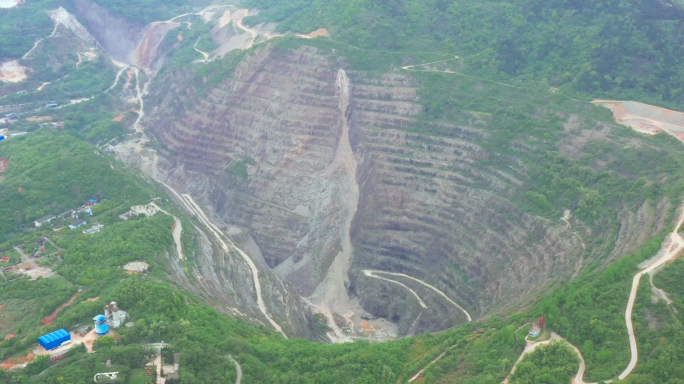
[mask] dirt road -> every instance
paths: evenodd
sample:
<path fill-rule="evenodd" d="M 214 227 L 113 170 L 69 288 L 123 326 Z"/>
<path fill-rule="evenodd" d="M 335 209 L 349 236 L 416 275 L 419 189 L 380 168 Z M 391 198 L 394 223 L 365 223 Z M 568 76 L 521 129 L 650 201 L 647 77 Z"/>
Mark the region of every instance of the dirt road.
<path fill-rule="evenodd" d="M 547 340 L 534 342 L 527 339 L 525 339 L 527 343 L 523 352 L 518 359 L 511 370 L 508 376 L 502 383 L 505 384 L 509 382 L 509 378 L 514 374 L 518 364 L 524 357 L 526 355 L 533 352 L 537 347 L 548 344 L 554 341 L 564 340 L 560 336 L 552 332 L 551 333 L 551 337 Z"/>
<path fill-rule="evenodd" d="M 386 281 L 397 284 L 403 287 L 408 290 L 415 296 L 419 303 L 423 308 L 427 308 L 427 305 L 425 303 L 414 290 L 404 284 L 400 282 L 379 276 L 378 276 L 371 270 L 363 270 L 364 275 L 374 278 Z"/>
<path fill-rule="evenodd" d="M 623 380 L 630 375 L 636 366 L 638 361 L 638 349 L 634 333 L 632 319 L 633 308 L 636 298 L 641 277 L 652 272 L 663 265 L 667 262 L 676 258 L 679 253 L 684 249 L 684 239 L 679 235 L 678 231 L 684 222 L 684 204 L 675 228 L 669 237 L 668 242 L 664 244 L 662 254 L 656 258 L 648 261 L 647 265 L 634 276 L 632 285 L 625 313 L 625 321 L 628 331 L 630 344 L 631 358 L 627 367 L 618 377 L 619 380 Z M 573 379 L 572 384 L 598 384 L 596 383 L 584 383 L 583 378 L 586 367 L 584 359 L 579 350 L 571 344 L 570 345 L 580 358 L 580 363 L 578 371 L 576 375 Z M 667 295 L 652 284 L 652 274 L 651 277 L 651 284 L 656 290 L 660 291 L 666 301 L 668 300 Z M 528 345 L 518 360 L 518 362 L 522 359 L 525 354 L 529 353 L 528 348 L 530 345 L 528 341 Z M 552 336 L 562 339 L 553 332 Z M 611 383 L 613 380 L 609 380 L 604 383 Z M 515 371 L 515 365 L 514 367 L 511 374 Z M 508 382 L 507 378 L 504 383 Z"/>
<path fill-rule="evenodd" d="M 237 375 L 236 379 L 235 384 L 241 384 L 242 374 L 243 376 L 242 370 L 240 365 L 237 361 L 233 359 L 231 355 L 228 355 L 228 359 L 235 363 L 236 367 L 236 371 Z"/>
<path fill-rule="evenodd" d="M 170 190 L 186 208 L 198 218 L 207 228 L 219 243 L 223 249 L 228 255 L 230 248 L 221 235 L 221 230 L 211 222 L 206 216 L 203 211 L 189 194 L 180 195 L 172 188 L 163 182 L 159 182 Z M 288 337 L 283 331 L 279 324 L 272 317 L 267 308 L 263 299 L 258 269 L 250 257 L 233 243 L 230 239 L 226 238 L 230 244 L 239 254 L 250 268 L 256 293 L 257 305 L 262 313 L 273 327 L 286 338 Z"/>
<path fill-rule="evenodd" d="M 669 238 L 670 241 L 662 255 L 655 260 L 634 276 L 629 298 L 625 314 L 625 319 L 628 331 L 630 343 L 631 357 L 628 367 L 617 377 L 622 380 L 627 377 L 636 366 L 638 359 L 638 350 L 634 333 L 632 321 L 632 313 L 641 277 L 675 258 L 684 248 L 684 240 L 677 232 L 684 222 L 684 206 L 678 221 L 674 229 Z"/>
<path fill-rule="evenodd" d="M 175 216 L 173 216 L 174 220 L 173 237 L 177 250 L 180 259 L 183 260 L 184 258 L 181 241 L 182 228 L 182 224 L 180 220 Z"/>
<path fill-rule="evenodd" d="M 197 48 L 197 44 L 199 43 L 201 36 L 197 38 L 197 40 L 193 47 L 195 51 L 196 51 L 203 55 L 204 59 L 200 61 L 206 62 L 205 63 L 209 61 L 209 54 Z"/>
<path fill-rule="evenodd" d="M 22 262 L 30 264 L 34 269 L 39 267 L 38 266 L 35 261 L 26 254 L 23 249 L 17 247 L 13 248 L 20 254 L 22 261 Z"/>
<path fill-rule="evenodd" d="M 399 276 L 407 278 L 427 287 L 435 292 L 459 309 L 467 316 L 469 322 L 473 321 L 472 320 L 471 316 L 464 308 L 454 301 L 441 291 L 435 287 L 423 281 L 402 273 L 389 272 L 385 271 L 373 270 L 364 270 L 364 275 L 368 271 L 372 273 L 379 274 L 383 274 L 395 276 Z"/>

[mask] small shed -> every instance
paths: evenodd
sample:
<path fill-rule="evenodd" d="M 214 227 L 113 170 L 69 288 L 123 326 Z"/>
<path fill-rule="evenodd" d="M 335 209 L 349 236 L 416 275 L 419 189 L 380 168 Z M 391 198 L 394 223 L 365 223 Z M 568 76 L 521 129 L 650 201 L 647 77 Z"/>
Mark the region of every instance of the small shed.
<path fill-rule="evenodd" d="M 62 344 L 71 340 L 71 336 L 68 331 L 64 329 L 61 329 L 42 336 L 38 338 L 38 343 L 42 346 L 47 350 L 51 350 L 56 348 L 62 345 Z"/>

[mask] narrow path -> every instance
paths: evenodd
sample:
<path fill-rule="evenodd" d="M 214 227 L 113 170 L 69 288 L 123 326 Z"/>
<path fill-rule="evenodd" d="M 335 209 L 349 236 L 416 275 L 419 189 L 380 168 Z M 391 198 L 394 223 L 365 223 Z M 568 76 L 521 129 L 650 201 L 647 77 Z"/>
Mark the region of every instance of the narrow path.
<path fill-rule="evenodd" d="M 172 234 L 177 251 L 180 259 L 183 260 L 184 258 L 182 247 L 181 239 L 182 229 L 182 224 L 178 217 L 169 213 L 169 212 L 165 210 L 160 207 L 154 201 L 149 204 L 154 206 L 158 211 L 163 213 L 174 218 L 174 224 Z"/>
<path fill-rule="evenodd" d="M 166 186 L 191 213 L 195 214 L 202 224 L 204 224 L 214 236 L 227 254 L 230 252 L 230 248 L 221 235 L 221 230 L 211 222 L 206 216 L 203 211 L 189 194 L 183 194 L 182 196 L 167 184 L 160 181 L 162 185 Z M 248 255 L 234 244 L 231 240 L 226 237 L 231 246 L 237 251 L 250 268 L 256 293 L 257 305 L 262 313 L 273 327 L 286 338 L 288 338 L 279 325 L 272 317 L 266 306 L 262 296 L 261 287 L 258 269 L 255 264 Z"/>
<path fill-rule="evenodd" d="M 50 38 L 54 36 L 58 27 L 59 23 L 55 23 L 54 29 L 50 35 L 44 38 L 39 39 L 36 41 L 31 49 L 23 55 L 21 59 L 26 59 L 26 58 L 31 52 L 37 48 L 38 44 L 47 38 Z"/>
<path fill-rule="evenodd" d="M 411 292 L 415 297 L 423 308 L 427 308 L 427 305 L 425 303 L 414 290 L 404 284 L 400 282 L 379 276 L 378 276 L 371 270 L 363 270 L 364 275 L 370 277 L 386 281 L 397 284 L 405 288 Z"/>
<path fill-rule="evenodd" d="M 139 106 L 138 118 L 136 120 L 133 125 L 133 129 L 137 132 L 141 132 L 140 122 L 144 116 L 144 107 L 143 92 L 141 91 L 140 84 L 139 70 L 137 67 L 133 67 L 134 71 L 136 80 L 136 99 L 138 100 Z M 146 86 L 142 89 L 146 88 Z M 149 85 L 149 80 L 148 83 Z"/>
<path fill-rule="evenodd" d="M 111 90 L 118 84 L 120 77 L 125 70 L 129 68 L 129 65 L 124 64 L 120 65 L 117 65 L 121 63 L 116 63 L 114 64 L 120 67 L 119 71 L 118 71 L 114 81 L 110 87 L 106 90 L 103 92 L 105 93 L 109 92 Z"/>
<path fill-rule="evenodd" d="M 530 341 L 527 337 L 525 338 L 526 344 L 525 348 L 523 352 L 519 357 L 512 368 L 509 374 L 506 378 L 502 383 L 505 384 L 509 382 L 511 376 L 515 373 L 518 363 L 523 360 L 524 356 L 531 353 L 535 350 L 540 346 L 548 344 L 552 342 L 552 341 L 563 340 L 560 336 L 553 332 L 551 332 L 551 336 L 548 340 L 540 341 Z"/>
<path fill-rule="evenodd" d="M 455 56 L 454 58 L 450 59 L 441 60 L 433 62 L 420 64 L 413 65 L 409 66 L 405 66 L 401 67 L 401 69 L 406 70 L 408 70 L 415 67 L 419 67 L 421 66 L 434 64 L 451 61 L 459 59 L 459 56 Z"/>
<path fill-rule="evenodd" d="M 472 320 L 471 316 L 464 308 L 454 301 L 441 291 L 435 287 L 418 279 L 402 273 L 389 272 L 385 271 L 373 270 L 365 270 L 378 274 L 385 274 L 395 276 L 399 276 L 403 277 L 408 278 L 427 287 L 435 292 L 441 296 L 463 312 L 467 317 L 469 322 L 473 321 Z"/>
<path fill-rule="evenodd" d="M 182 224 L 178 217 L 174 216 L 173 217 L 174 219 L 173 238 L 176 245 L 177 251 L 180 259 L 183 260 L 184 258 L 181 241 L 182 228 Z"/>
<path fill-rule="evenodd" d="M 197 44 L 198 44 L 201 38 L 201 35 L 197 40 L 193 47 L 195 51 L 196 51 L 203 55 L 204 59 L 203 60 L 205 63 L 209 61 L 209 54 L 197 48 Z"/>
<path fill-rule="evenodd" d="M 250 257 L 233 243 L 230 239 L 226 238 L 230 244 L 240 255 L 250 268 L 256 293 L 258 306 L 261 311 L 274 328 L 286 338 L 287 338 L 281 327 L 277 324 L 268 311 L 262 296 L 260 280 L 258 270 L 255 264 Z M 188 203 L 187 207 L 192 207 L 191 211 L 195 212 L 202 223 L 211 231 L 222 246 L 225 252 L 227 253 L 231 250 L 219 234 L 221 233 L 220 229 L 210 222 L 203 211 L 189 194 L 183 194 L 184 200 Z"/>
<path fill-rule="evenodd" d="M 667 293 L 663 290 L 654 285 L 653 278 L 655 274 L 652 270 L 649 274 L 649 281 L 652 288 L 663 300 L 665 300 L 668 305 L 672 305 L 672 301 L 669 297 Z"/>
<path fill-rule="evenodd" d="M 409 382 L 413 382 L 418 379 L 429 366 L 437 362 L 449 351 L 456 347 L 458 345 L 453 345 L 437 357 L 430 362 L 423 368 L 414 375 L 407 381 Z"/>
<path fill-rule="evenodd" d="M 233 359 L 231 355 L 228 355 L 228 359 L 234 363 L 235 363 L 236 367 L 236 371 L 237 375 L 236 379 L 235 384 L 241 384 L 242 375 L 243 375 L 241 367 L 239 363 L 234 359 Z"/>
<path fill-rule="evenodd" d="M 38 91 L 42 91 L 43 88 L 48 85 L 52 83 L 50 82 L 42 82 L 40 86 L 36 89 L 37 93 Z"/>
<path fill-rule="evenodd" d="M 520 89 L 532 90 L 532 88 L 524 86 L 520 86 L 511 84 L 504 83 L 489 79 L 470 75 L 460 72 L 448 70 L 424 70 L 412 69 L 415 67 L 443 62 L 453 60 L 454 60 L 460 57 L 456 56 L 455 59 L 450 59 L 438 61 L 434 62 L 401 67 L 402 70 L 418 72 L 425 72 L 442 73 L 459 75 L 465 77 L 473 79 L 480 81 L 487 82 L 507 87 L 515 88 Z M 552 90 L 552 93 L 556 93 L 564 97 L 574 101 L 585 103 L 592 103 L 589 101 L 576 99 L 567 95 L 563 93 L 557 92 L 557 90 Z"/>

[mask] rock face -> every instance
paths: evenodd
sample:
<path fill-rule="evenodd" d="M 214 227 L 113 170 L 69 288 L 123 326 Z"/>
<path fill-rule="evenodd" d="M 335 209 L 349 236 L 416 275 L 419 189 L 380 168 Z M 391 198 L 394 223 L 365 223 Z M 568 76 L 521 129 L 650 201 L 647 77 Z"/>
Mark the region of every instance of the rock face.
<path fill-rule="evenodd" d="M 159 47 L 169 32 L 182 24 L 174 22 L 155 22 L 146 26 L 132 22 L 120 16 L 113 14 L 99 4 L 89 0 L 73 0 L 74 7 L 78 16 L 84 23 L 87 28 L 113 59 L 120 62 L 137 66 L 145 70 L 148 75 L 153 74 L 164 64 L 164 57 L 158 53 Z"/>
<path fill-rule="evenodd" d="M 131 23 L 123 17 L 111 14 L 108 10 L 92 1 L 88 0 L 74 0 L 73 2 L 76 14 L 83 24 L 114 59 L 121 62 L 129 63 L 130 53 L 134 51 L 138 45 L 144 33 L 144 26 Z"/>
<path fill-rule="evenodd" d="M 190 74 L 165 73 L 149 95 L 154 107 L 147 118 L 147 129 L 161 143 L 162 172 L 172 184 L 199 196 L 224 222 L 248 230 L 270 268 L 294 286 L 300 295 L 323 303 L 337 313 L 359 311 L 397 323 L 399 335 L 438 330 L 466 321 L 465 313 L 444 299 L 440 292 L 461 305 L 475 318 L 529 298 L 555 280 L 569 278 L 603 249 L 587 249 L 577 231 L 587 231 L 579 224 L 561 220 L 554 222 L 525 213 L 510 201 L 526 176 L 524 164 L 513 162 L 507 171 L 486 166 L 480 160 L 491 155 L 479 144 L 491 139 L 475 114 L 467 126 L 420 122 L 416 117 L 422 111 L 417 96 L 418 83 L 407 75 L 347 71 L 343 60 L 309 46 L 285 51 L 264 46 L 244 58 L 232 74 L 203 96 L 197 94 Z M 370 276 L 367 270 L 398 272 L 408 277 L 381 275 L 393 281 Z M 650 218 L 650 229 L 662 228 L 662 218 Z M 626 222 L 640 220 L 626 213 Z M 625 251 L 634 245 L 618 244 Z"/>

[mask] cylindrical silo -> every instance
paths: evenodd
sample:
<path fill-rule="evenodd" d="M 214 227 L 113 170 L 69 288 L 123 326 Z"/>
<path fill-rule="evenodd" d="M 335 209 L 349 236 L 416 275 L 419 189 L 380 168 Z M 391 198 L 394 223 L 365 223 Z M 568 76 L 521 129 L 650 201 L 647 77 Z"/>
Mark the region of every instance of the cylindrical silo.
<path fill-rule="evenodd" d="M 106 317 L 102 315 L 99 315 L 94 318 L 93 317 L 95 330 L 97 336 L 103 336 L 107 334 L 108 332 L 108 326 L 107 322 Z"/>

